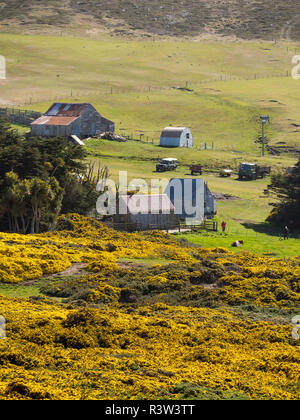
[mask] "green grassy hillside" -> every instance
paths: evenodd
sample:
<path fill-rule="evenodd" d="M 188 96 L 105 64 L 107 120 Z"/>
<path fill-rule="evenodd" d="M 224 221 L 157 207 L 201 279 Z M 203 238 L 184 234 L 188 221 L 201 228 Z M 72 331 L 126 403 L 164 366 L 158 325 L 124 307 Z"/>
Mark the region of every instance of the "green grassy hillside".
<path fill-rule="evenodd" d="M 174 157 L 179 160 L 180 165 L 176 172 L 163 174 L 167 179 L 174 176 L 190 177 L 188 167 L 191 163 L 202 163 L 205 167 L 204 177 L 213 192 L 230 194 L 240 199 L 236 201 L 223 201 L 219 203 L 219 217 L 227 220 L 236 234 L 249 237 L 251 231 L 256 239 L 255 225 L 246 230 L 245 223 L 259 224 L 264 221 L 270 210 L 268 199 L 262 194 L 269 181 L 265 180 L 246 183 L 237 181 L 235 174 L 232 179 L 219 179 L 218 170 L 224 166 L 230 166 L 236 171 L 241 161 L 254 161 L 271 165 L 276 172 L 294 164 L 299 154 L 300 99 L 297 87 L 300 82 L 291 79 L 291 60 L 293 55 L 299 51 L 299 44 L 294 42 L 242 41 L 237 42 L 187 41 L 162 40 L 156 41 L 112 39 L 104 34 L 101 40 L 43 36 L 0 34 L 0 51 L 7 59 L 7 80 L 0 83 L 0 102 L 44 112 L 53 101 L 86 102 L 92 103 L 102 115 L 116 122 L 116 131 L 143 140 L 118 143 L 95 139 L 87 140 L 86 147 L 91 161 L 100 160 L 109 167 L 113 179 L 117 179 L 119 170 L 127 170 L 129 178 L 144 178 L 148 180 L 156 178 L 155 165 L 159 158 Z M 158 146 L 161 130 L 169 124 L 189 126 L 194 131 L 195 149 L 163 149 Z M 261 134 L 260 114 L 269 114 L 272 122 L 266 128 L 268 143 L 282 151 L 280 156 L 267 155 L 261 158 L 261 146 L 258 140 Z M 29 129 L 23 126 L 20 131 L 24 132 Z M 206 142 L 208 150 L 203 150 Z"/>
<path fill-rule="evenodd" d="M 0 51 L 7 59 L 7 80 L 1 83 L 0 103 L 16 104 L 43 111 L 55 100 L 92 102 L 102 114 L 115 121 L 117 130 L 138 138 L 142 133 L 146 141 L 157 143 L 162 128 L 170 124 L 188 125 L 193 131 L 197 145 L 213 142 L 217 150 L 259 153 L 259 147 L 255 142 L 260 135 L 259 113 L 268 113 L 272 118 L 272 124 L 267 127 L 267 135 L 272 145 L 279 142 L 296 148 L 299 131 L 299 98 L 297 94 L 298 82 L 291 78 L 291 60 L 298 47 L 296 43 L 247 42 L 219 42 L 132 41 L 112 40 L 104 36 L 101 41 L 43 36 L 27 36 L 2 34 L 0 38 Z"/>

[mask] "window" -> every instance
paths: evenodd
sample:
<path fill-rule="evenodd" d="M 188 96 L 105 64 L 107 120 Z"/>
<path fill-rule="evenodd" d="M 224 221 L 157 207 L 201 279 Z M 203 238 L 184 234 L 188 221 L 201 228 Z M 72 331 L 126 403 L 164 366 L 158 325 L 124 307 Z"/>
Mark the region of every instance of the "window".
<path fill-rule="evenodd" d="M 190 139 L 190 133 L 187 133 L 186 136 L 187 139 Z"/>

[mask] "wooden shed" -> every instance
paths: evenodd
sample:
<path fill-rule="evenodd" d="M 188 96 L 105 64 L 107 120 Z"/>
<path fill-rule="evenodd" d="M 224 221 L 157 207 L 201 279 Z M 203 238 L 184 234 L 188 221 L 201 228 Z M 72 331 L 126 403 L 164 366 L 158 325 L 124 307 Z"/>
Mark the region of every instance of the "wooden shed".
<path fill-rule="evenodd" d="M 114 132 L 115 128 L 114 123 L 101 116 L 94 107 L 90 104 L 85 103 L 81 104 L 63 103 L 54 103 L 44 115 L 40 117 L 31 124 L 31 136 L 52 137 L 66 137 L 75 136 L 82 139 L 97 136 L 107 131 Z"/>
<path fill-rule="evenodd" d="M 163 194 L 157 195 L 148 195 L 137 194 L 133 195 L 119 195 L 119 203 L 117 203 L 118 212 L 114 217 L 114 223 L 118 229 L 123 226 L 125 230 L 138 230 L 159 229 L 163 230 L 172 229 L 178 227 L 179 220 L 174 213 L 174 207 L 167 195 Z"/>
<path fill-rule="evenodd" d="M 183 147 L 192 148 L 193 146 L 193 137 L 192 133 L 190 129 L 185 127 L 167 127 L 162 131 L 160 139 L 160 146 L 165 147 Z"/>

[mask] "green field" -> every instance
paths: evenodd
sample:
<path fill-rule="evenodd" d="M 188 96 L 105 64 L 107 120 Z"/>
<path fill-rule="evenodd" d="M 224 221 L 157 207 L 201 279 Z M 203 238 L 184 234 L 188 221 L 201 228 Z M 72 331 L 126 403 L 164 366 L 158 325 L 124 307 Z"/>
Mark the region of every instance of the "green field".
<path fill-rule="evenodd" d="M 227 152 L 243 152 L 259 154 L 259 146 L 254 143 L 260 135 L 259 113 L 268 113 L 272 118 L 272 125 L 266 129 L 271 144 L 283 141 L 292 146 L 296 145 L 299 130 L 293 124 L 298 124 L 299 97 L 297 93 L 298 83 L 290 77 L 292 67 L 291 60 L 298 47 L 294 42 L 273 43 L 264 41 L 216 42 L 199 42 L 182 40 L 136 41 L 112 39 L 104 36 L 102 40 L 79 39 L 59 37 L 0 34 L 0 50 L 7 60 L 7 81 L 1 82 L 0 103 L 14 104 L 44 112 L 54 100 L 81 101 L 91 102 L 105 116 L 114 120 L 118 131 L 138 138 L 143 134 L 143 140 L 157 144 L 161 130 L 167 125 L 188 125 L 193 131 L 198 146 L 206 141 L 209 146 L 213 142 L 216 150 Z M 191 91 L 177 90 L 186 87 Z"/>
<path fill-rule="evenodd" d="M 210 234 L 204 233 L 200 234 L 192 234 L 180 235 L 180 238 L 184 238 L 192 243 L 210 248 L 221 247 L 239 252 L 242 250 L 269 257 L 275 257 L 282 258 L 299 256 L 299 237 L 296 239 L 289 239 L 289 241 L 283 241 L 283 239 L 278 236 L 273 236 L 261 234 L 256 234 L 252 232 L 248 233 L 242 229 L 237 229 L 235 234 L 230 234 L 222 236 L 221 234 Z M 231 245 L 234 241 L 244 239 L 244 245 L 240 248 L 232 248 Z"/>
<path fill-rule="evenodd" d="M 129 181 L 135 178 L 151 179 L 156 178 L 155 165 L 158 159 L 166 157 L 176 157 L 180 165 L 176 172 L 159 175 L 168 178 L 176 176 L 190 177 L 188 167 L 191 163 L 202 163 L 205 168 L 204 177 L 212 192 L 234 195 L 239 200 L 219 202 L 218 218 L 227 220 L 231 236 L 227 238 L 206 236 L 200 239 L 189 235 L 190 240 L 207 245 L 230 245 L 232 239 L 248 239 L 245 247 L 260 253 L 273 252 L 277 255 L 295 255 L 300 242 L 295 239 L 283 248 L 277 236 L 270 236 L 262 224 L 270 211 L 267 198 L 263 194 L 269 179 L 242 183 L 235 178 L 240 161 L 254 161 L 271 165 L 274 173 L 296 163 L 300 146 L 300 97 L 298 88 L 300 81 L 293 80 L 291 76 L 293 55 L 300 52 L 299 44 L 292 42 L 209 40 L 205 41 L 161 39 L 126 39 L 112 38 L 104 34 L 98 39 L 73 38 L 33 35 L 0 34 L 0 54 L 7 58 L 7 81 L 0 81 L 0 103 L 44 112 L 53 101 L 91 102 L 100 113 L 116 123 L 116 131 L 142 141 L 132 141 L 121 143 L 92 139 L 85 142 L 90 161 L 99 161 L 109 167 L 112 178 L 117 180 L 120 169 L 128 171 Z M 194 150 L 160 148 L 158 144 L 161 130 L 169 124 L 189 126 L 194 134 L 195 146 Z M 261 158 L 261 145 L 257 142 L 261 134 L 260 114 L 269 114 L 272 122 L 266 128 L 266 135 L 270 145 L 283 148 L 284 152 L 278 157 L 268 154 Z M 235 172 L 231 180 L 218 177 L 218 170 L 225 166 L 231 166 Z M 21 133 L 26 132 L 26 127 L 19 127 Z"/>

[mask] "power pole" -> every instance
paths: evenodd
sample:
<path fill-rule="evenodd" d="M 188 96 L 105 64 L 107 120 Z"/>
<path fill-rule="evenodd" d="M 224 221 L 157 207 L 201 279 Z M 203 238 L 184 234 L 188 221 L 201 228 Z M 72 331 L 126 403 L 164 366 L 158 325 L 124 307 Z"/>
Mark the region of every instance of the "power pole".
<path fill-rule="evenodd" d="M 260 119 L 261 117 L 262 125 L 262 156 L 265 156 L 265 124 L 270 120 L 269 116 L 261 116 Z"/>

